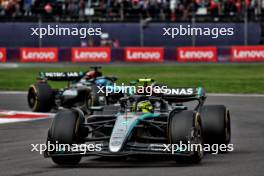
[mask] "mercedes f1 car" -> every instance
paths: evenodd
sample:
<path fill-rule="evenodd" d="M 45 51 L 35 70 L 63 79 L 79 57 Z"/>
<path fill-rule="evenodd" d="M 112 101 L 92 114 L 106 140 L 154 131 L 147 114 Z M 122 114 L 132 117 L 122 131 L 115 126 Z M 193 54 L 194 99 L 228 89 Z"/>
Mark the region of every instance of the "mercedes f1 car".
<path fill-rule="evenodd" d="M 93 111 L 93 115 L 85 116 L 80 109 L 65 109 L 57 113 L 48 132 L 47 144 L 68 144 L 68 146 L 85 144 L 97 146 L 95 150 L 84 152 L 77 150 L 61 148 L 57 151 L 45 151 L 45 157 L 51 157 L 56 164 L 63 165 L 67 165 L 78 164 L 83 156 L 89 156 L 93 155 L 106 156 L 157 155 L 164 155 L 179 162 L 188 163 L 199 163 L 204 155 L 203 150 L 190 151 L 185 149 L 177 148 L 177 150 L 172 149 L 173 146 L 179 144 L 197 144 L 202 146 L 205 143 L 210 144 L 228 144 L 231 138 L 230 121 L 230 115 L 228 109 L 223 105 L 204 105 L 206 98 L 205 91 L 201 88 L 176 88 L 173 94 L 167 94 L 163 93 L 155 96 L 149 96 L 136 94 L 126 97 L 120 98 L 120 105 L 109 105 L 101 107 L 90 107 Z M 189 107 L 188 102 L 196 102 L 192 109 Z"/>
<path fill-rule="evenodd" d="M 30 86 L 28 90 L 28 97 L 27 95 L 28 104 L 32 111 L 37 112 L 48 112 L 52 109 L 57 109 L 60 107 L 69 108 L 74 107 L 78 107 L 87 112 L 90 106 L 97 106 L 107 104 L 116 103 L 122 95 L 120 94 L 112 94 L 106 97 L 103 93 L 98 93 L 98 86 L 112 86 L 115 82 L 118 79 L 114 77 L 102 76 L 102 73 L 98 69 L 101 67 L 90 67 L 94 70 L 86 72 L 40 72 L 39 76 L 36 83 Z M 67 81 L 69 82 L 67 87 L 60 89 L 53 89 L 48 83 L 48 81 Z"/>

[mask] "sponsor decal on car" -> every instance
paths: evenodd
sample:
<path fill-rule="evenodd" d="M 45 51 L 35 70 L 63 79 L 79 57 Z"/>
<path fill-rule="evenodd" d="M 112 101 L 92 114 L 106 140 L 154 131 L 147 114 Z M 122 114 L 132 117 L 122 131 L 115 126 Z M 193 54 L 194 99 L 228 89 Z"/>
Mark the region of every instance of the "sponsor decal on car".
<path fill-rule="evenodd" d="M 78 91 L 75 89 L 68 89 L 70 90 L 66 90 L 63 92 L 63 96 L 73 96 L 74 97 L 78 95 Z"/>
<path fill-rule="evenodd" d="M 64 78 L 73 77 L 79 77 L 83 75 L 83 73 L 81 72 L 41 72 L 41 75 L 44 77 L 53 78 L 57 78 L 66 77 Z"/>
<path fill-rule="evenodd" d="M 111 49 L 108 47 L 99 47 L 97 48 L 72 48 L 71 52 L 72 54 L 72 62 L 110 62 L 111 60 Z"/>
<path fill-rule="evenodd" d="M 217 60 L 217 51 L 216 47 L 181 47 L 177 48 L 177 58 L 178 62 L 216 62 Z"/>
<path fill-rule="evenodd" d="M 4 48 L 0 48 L 0 62 L 6 62 L 6 49 Z"/>
<path fill-rule="evenodd" d="M 74 81 L 79 80 L 86 74 L 83 72 L 40 72 L 39 75 L 39 79 L 45 80 L 62 81 Z"/>
<path fill-rule="evenodd" d="M 195 89 L 191 88 L 175 88 L 173 89 L 166 89 L 162 90 L 164 91 L 164 94 L 169 95 L 178 95 L 182 96 L 187 95 L 185 96 L 190 95 L 194 95 L 195 93 Z"/>
<path fill-rule="evenodd" d="M 57 62 L 58 60 L 58 49 L 56 48 L 20 48 L 20 61 L 23 62 Z"/>
<path fill-rule="evenodd" d="M 164 58 L 164 48 L 160 47 L 129 47 L 125 48 L 125 61 L 128 62 L 163 62 Z"/>
<path fill-rule="evenodd" d="M 235 46 L 231 47 L 231 58 L 232 62 L 243 62 L 260 61 L 264 61 L 264 46 Z"/>

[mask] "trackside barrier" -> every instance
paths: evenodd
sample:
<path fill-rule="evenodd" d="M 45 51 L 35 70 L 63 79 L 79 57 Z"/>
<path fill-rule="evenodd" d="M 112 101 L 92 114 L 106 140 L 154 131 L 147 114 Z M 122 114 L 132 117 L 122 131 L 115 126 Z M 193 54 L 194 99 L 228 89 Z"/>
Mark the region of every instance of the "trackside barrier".
<path fill-rule="evenodd" d="M 71 61 L 74 62 L 110 62 L 111 60 L 111 48 L 107 47 L 99 47 L 97 48 L 72 48 L 71 51 Z"/>
<path fill-rule="evenodd" d="M 25 63 L 29 62 L 42 63 L 69 62 L 78 63 L 98 63 L 121 62 L 126 62 L 147 63 L 154 62 L 158 63 L 167 62 L 234 62 L 264 62 L 264 46 L 243 46 L 221 47 L 210 46 L 206 47 L 179 47 L 175 48 L 151 47 L 129 47 L 121 48 L 99 47 L 91 47 L 83 48 L 79 47 L 71 48 L 25 48 L 0 48 L 0 62 L 20 62 Z"/>
<path fill-rule="evenodd" d="M 125 56 L 125 58 L 124 56 L 126 62 L 163 62 L 164 60 L 164 48 L 160 47 L 126 47 L 128 48 L 124 48 Z"/>
<path fill-rule="evenodd" d="M 20 62 L 42 62 L 46 63 L 53 62 L 58 62 L 58 48 L 20 48 Z"/>
<path fill-rule="evenodd" d="M 234 46 L 232 47 L 231 48 L 231 61 L 234 62 L 249 62 L 264 61 L 264 46 Z"/>
<path fill-rule="evenodd" d="M 4 48 L 0 48 L 0 64 L 2 62 L 6 62 L 7 58 L 6 53 L 6 49 Z"/>
<path fill-rule="evenodd" d="M 178 47 L 177 50 L 177 61 L 180 62 L 216 62 L 217 60 L 217 48 L 212 46 L 208 46 L 210 47 Z"/>

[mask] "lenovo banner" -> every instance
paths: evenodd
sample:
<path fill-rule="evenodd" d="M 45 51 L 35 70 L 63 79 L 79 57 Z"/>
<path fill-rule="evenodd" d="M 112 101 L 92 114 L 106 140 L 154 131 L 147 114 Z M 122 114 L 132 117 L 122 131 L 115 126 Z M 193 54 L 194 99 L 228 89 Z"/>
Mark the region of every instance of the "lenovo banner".
<path fill-rule="evenodd" d="M 128 62 L 163 62 L 164 58 L 164 48 L 158 47 L 129 47 L 125 48 L 125 61 Z"/>
<path fill-rule="evenodd" d="M 177 58 L 178 62 L 216 62 L 217 60 L 217 51 L 216 47 L 181 47 L 177 48 Z"/>
<path fill-rule="evenodd" d="M 56 48 L 20 48 L 20 61 L 23 62 L 57 62 L 58 60 L 58 49 Z"/>
<path fill-rule="evenodd" d="M 0 48 L 0 62 L 6 62 L 6 49 L 4 48 Z"/>
<path fill-rule="evenodd" d="M 231 49 L 231 58 L 232 62 L 249 62 L 260 61 L 264 61 L 264 46 L 233 46 Z"/>
<path fill-rule="evenodd" d="M 72 54 L 72 62 L 110 62 L 111 60 L 111 49 L 107 47 L 99 47 L 97 48 L 72 48 L 71 52 Z"/>

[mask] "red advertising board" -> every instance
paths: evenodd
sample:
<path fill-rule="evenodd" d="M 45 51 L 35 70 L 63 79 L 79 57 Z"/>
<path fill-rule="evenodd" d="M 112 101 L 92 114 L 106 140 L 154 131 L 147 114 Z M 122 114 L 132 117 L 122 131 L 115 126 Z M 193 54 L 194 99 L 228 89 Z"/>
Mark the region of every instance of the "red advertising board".
<path fill-rule="evenodd" d="M 72 56 L 72 62 L 110 62 L 111 60 L 111 49 L 108 47 L 99 47 L 97 48 L 72 48 L 71 52 Z"/>
<path fill-rule="evenodd" d="M 57 62 L 58 60 L 58 49 L 56 48 L 20 48 L 20 61 L 23 62 Z"/>
<path fill-rule="evenodd" d="M 178 62 L 216 62 L 217 60 L 217 51 L 216 47 L 178 47 L 177 50 L 177 58 Z"/>
<path fill-rule="evenodd" d="M 163 62 L 164 58 L 164 48 L 160 47 L 129 47 L 125 48 L 125 61 L 128 62 Z"/>
<path fill-rule="evenodd" d="M 4 48 L 0 48 L 0 62 L 6 62 L 6 49 Z"/>
<path fill-rule="evenodd" d="M 231 58 L 232 62 L 251 62 L 260 61 L 264 61 L 264 46 L 235 46 L 231 47 Z"/>

